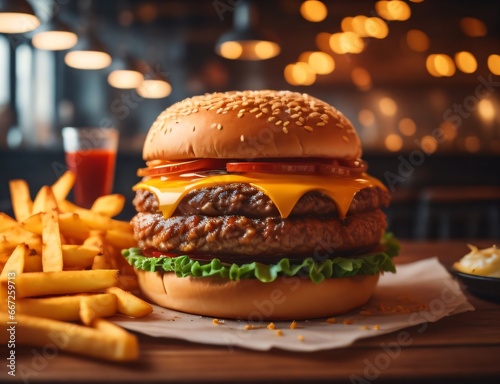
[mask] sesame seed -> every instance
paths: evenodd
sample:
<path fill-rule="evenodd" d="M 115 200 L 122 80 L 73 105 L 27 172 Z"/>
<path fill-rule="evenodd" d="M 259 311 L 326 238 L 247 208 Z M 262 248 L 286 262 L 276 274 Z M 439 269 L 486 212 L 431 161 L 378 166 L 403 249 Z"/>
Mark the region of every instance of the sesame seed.
<path fill-rule="evenodd" d="M 259 113 L 255 115 L 257 116 L 254 117 L 259 118 L 264 114 L 262 112 Z"/>
<path fill-rule="evenodd" d="M 319 122 L 315 124 L 317 125 L 315 126 L 325 126 L 325 123 L 321 122 Z"/>
<path fill-rule="evenodd" d="M 303 123 L 305 120 L 303 117 L 299 117 L 299 119 L 298 120 Z"/>
<path fill-rule="evenodd" d="M 218 114 L 219 114 L 224 110 L 222 107 L 220 108 L 215 112 Z"/>
<path fill-rule="evenodd" d="M 240 137 L 240 141 L 243 142 L 244 142 L 245 138 L 244 139 L 244 135 L 241 135 Z"/>
<path fill-rule="evenodd" d="M 344 129 L 344 125 L 340 123 L 336 123 L 336 126 L 341 129 Z"/>
<path fill-rule="evenodd" d="M 349 140 L 349 138 L 348 137 L 344 135 L 343 137 L 342 137 L 345 142 L 348 142 Z"/>
<path fill-rule="evenodd" d="M 267 108 L 262 108 L 261 110 L 262 112 L 267 114 L 269 111 L 269 109 Z"/>
<path fill-rule="evenodd" d="M 320 118 L 323 120 L 328 120 L 329 118 L 330 117 L 326 114 L 321 114 Z"/>
<path fill-rule="evenodd" d="M 250 113 L 254 113 L 258 111 L 260 109 L 256 107 L 257 108 L 252 108 L 254 109 L 250 110 Z"/>
<path fill-rule="evenodd" d="M 283 121 L 279 120 L 275 122 L 275 125 L 278 126 L 282 124 L 282 122 Z"/>
<path fill-rule="evenodd" d="M 285 127 L 283 127 L 282 130 L 286 135 L 288 133 L 288 129 Z"/>
<path fill-rule="evenodd" d="M 277 118 L 273 116 L 272 116 L 268 118 L 268 122 L 272 122 Z"/>
<path fill-rule="evenodd" d="M 290 121 L 285 121 L 287 122 L 284 122 L 283 126 L 285 127 L 289 125 L 290 123 Z"/>
<path fill-rule="evenodd" d="M 305 129 L 310 132 L 314 131 L 313 130 L 313 128 L 309 126 L 305 125 L 307 126 L 304 126 L 304 130 Z"/>
<path fill-rule="evenodd" d="M 249 102 L 248 101 L 244 101 L 244 103 L 243 101 L 241 105 L 244 106 L 248 106 Z"/>
<path fill-rule="evenodd" d="M 217 124 L 217 128 L 218 130 L 222 130 L 222 126 L 219 122 L 219 124 Z"/>
<path fill-rule="evenodd" d="M 192 111 L 192 113 L 197 113 L 198 112 L 198 108 L 194 108 Z"/>
<path fill-rule="evenodd" d="M 296 121 L 295 124 L 299 126 L 302 126 L 303 125 L 302 122 L 298 121 Z"/>
<path fill-rule="evenodd" d="M 319 116 L 321 115 L 317 112 L 313 112 L 311 113 L 310 113 L 309 117 L 314 117 Z"/>
<path fill-rule="evenodd" d="M 241 114 L 245 113 L 247 111 L 244 109 L 240 109 L 238 113 Z"/>
<path fill-rule="evenodd" d="M 280 110 L 279 109 L 275 109 L 272 113 L 272 115 L 276 115 L 280 114 Z"/>
<path fill-rule="evenodd" d="M 217 123 L 212 123 L 211 126 L 211 128 L 216 128 L 217 127 Z"/>
<path fill-rule="evenodd" d="M 294 114 L 290 117 L 293 119 L 295 119 L 299 117 L 299 114 Z"/>
<path fill-rule="evenodd" d="M 244 115 L 244 113 L 238 113 L 237 117 L 240 118 L 242 118 Z"/>

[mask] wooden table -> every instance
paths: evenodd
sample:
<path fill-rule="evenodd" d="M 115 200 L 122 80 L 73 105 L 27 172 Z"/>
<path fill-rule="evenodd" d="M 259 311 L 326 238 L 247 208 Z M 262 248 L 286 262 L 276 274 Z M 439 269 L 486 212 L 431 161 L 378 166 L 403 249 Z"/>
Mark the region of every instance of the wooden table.
<path fill-rule="evenodd" d="M 6 347 L 1 348 L 2 363 L 0 369 L 0 382 L 27 380 L 34 383 L 53 383 L 64 382 L 83 383 L 114 382 L 118 383 L 181 382 L 303 382 L 309 383 L 313 381 L 362 383 L 381 382 L 421 382 L 425 380 L 448 383 L 467 382 L 475 383 L 494 382 L 500 378 L 500 304 L 486 301 L 467 295 L 477 310 L 445 318 L 437 322 L 404 329 L 408 337 L 402 346 L 397 344 L 402 331 L 359 341 L 347 348 L 308 353 L 299 353 L 276 350 L 265 352 L 197 344 L 169 339 L 160 339 L 139 335 L 142 353 L 138 362 L 123 364 L 116 364 L 78 357 L 39 348 L 24 347 L 16 349 L 17 376 L 13 378 L 6 375 L 5 361 Z M 413 243 L 404 243 L 397 263 L 405 263 L 437 255 L 444 265 L 448 266 L 467 251 L 466 241 L 433 243 L 429 242 Z M 479 242 L 478 246 L 490 246 L 493 242 Z"/>

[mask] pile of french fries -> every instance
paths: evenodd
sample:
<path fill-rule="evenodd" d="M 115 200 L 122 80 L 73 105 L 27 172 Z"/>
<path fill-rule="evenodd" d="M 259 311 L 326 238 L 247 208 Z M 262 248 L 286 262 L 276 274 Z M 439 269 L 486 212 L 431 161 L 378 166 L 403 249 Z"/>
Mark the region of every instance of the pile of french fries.
<path fill-rule="evenodd" d="M 74 184 L 75 175 L 68 170 L 53 185 L 42 187 L 32 202 L 27 182 L 23 180 L 12 180 L 9 184 L 15 219 L 0 211 L 0 320 L 3 325 L 16 322 L 16 343 L 40 346 L 55 343 L 61 350 L 114 361 L 127 361 L 137 359 L 139 351 L 136 337 L 104 318 L 120 313 L 132 317 L 142 317 L 152 313 L 152 306 L 129 292 L 137 289 L 137 281 L 133 270 L 121 255 L 121 249 L 136 246 L 131 227 L 128 222 L 112 219 L 122 211 L 125 201 L 124 196 L 116 194 L 99 197 L 90 209 L 81 208 L 68 201 L 67 197 Z M 0 342 L 7 344 L 7 334 L 3 331 L 0 335 Z"/>

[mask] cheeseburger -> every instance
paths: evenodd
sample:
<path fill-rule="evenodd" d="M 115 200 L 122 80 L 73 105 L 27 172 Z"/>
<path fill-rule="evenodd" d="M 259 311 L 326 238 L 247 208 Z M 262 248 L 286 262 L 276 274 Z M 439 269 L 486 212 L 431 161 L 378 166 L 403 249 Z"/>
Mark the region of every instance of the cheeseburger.
<path fill-rule="evenodd" d="M 140 288 L 147 299 L 164 307 L 189 313 L 214 317 L 250 320 L 286 320 L 325 317 L 346 312 L 365 303 L 371 297 L 382 271 L 396 272 L 391 258 L 398 253 L 398 243 L 386 232 L 386 219 L 381 209 L 389 204 L 390 196 L 383 183 L 367 174 L 359 139 L 350 121 L 332 106 L 307 94 L 270 90 L 218 93 L 193 97 L 172 105 L 157 117 L 146 138 L 143 153 L 147 166 L 137 172 L 143 179 L 135 187 L 134 205 L 138 212 L 131 222 L 139 247 L 124 251 L 124 255 L 137 272 Z"/>

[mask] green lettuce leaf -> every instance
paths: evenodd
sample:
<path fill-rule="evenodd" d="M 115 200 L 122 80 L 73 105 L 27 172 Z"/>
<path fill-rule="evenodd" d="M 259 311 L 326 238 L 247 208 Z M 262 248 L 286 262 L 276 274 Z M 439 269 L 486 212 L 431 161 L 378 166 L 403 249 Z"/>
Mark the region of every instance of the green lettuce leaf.
<path fill-rule="evenodd" d="M 335 258 L 318 261 L 310 256 L 297 264 L 292 264 L 288 258 L 284 258 L 273 264 L 266 264 L 255 262 L 240 265 L 233 263 L 224 263 L 215 258 L 208 262 L 202 262 L 190 259 L 187 255 L 172 257 L 149 257 L 142 255 L 140 248 L 123 249 L 122 254 L 135 269 L 153 272 L 173 272 L 179 277 L 218 277 L 233 280 L 256 278 L 262 282 L 272 282 L 279 276 L 286 276 L 309 277 L 314 283 L 319 283 L 325 279 L 345 277 L 360 275 L 374 275 L 382 271 L 392 272 L 396 271 L 392 258 L 398 254 L 400 247 L 398 242 L 391 233 L 387 233 L 381 241 L 382 250 L 358 256 L 354 258 L 335 257 Z"/>

